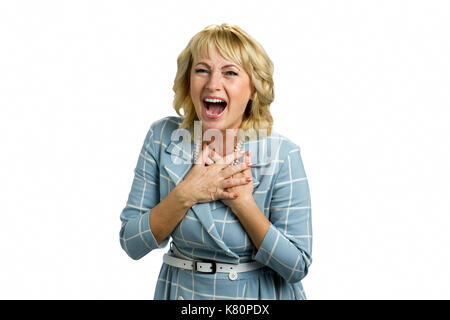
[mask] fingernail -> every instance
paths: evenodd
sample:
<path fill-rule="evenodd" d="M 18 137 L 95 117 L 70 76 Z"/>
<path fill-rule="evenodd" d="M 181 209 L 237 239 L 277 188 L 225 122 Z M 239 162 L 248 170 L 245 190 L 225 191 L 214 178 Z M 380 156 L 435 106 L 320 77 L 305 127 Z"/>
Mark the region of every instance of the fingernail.
<path fill-rule="evenodd" d="M 254 163 L 248 162 L 247 165 L 249 167 L 251 167 L 253 164 Z"/>
<path fill-rule="evenodd" d="M 234 198 L 238 198 L 238 194 L 234 194 Z"/>
<path fill-rule="evenodd" d="M 248 182 L 252 181 L 252 178 L 247 177 L 246 180 Z"/>

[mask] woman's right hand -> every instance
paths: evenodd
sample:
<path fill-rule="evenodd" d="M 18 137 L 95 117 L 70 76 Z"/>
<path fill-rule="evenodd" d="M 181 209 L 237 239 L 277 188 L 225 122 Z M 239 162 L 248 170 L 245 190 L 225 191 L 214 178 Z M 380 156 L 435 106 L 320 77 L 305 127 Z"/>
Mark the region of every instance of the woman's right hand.
<path fill-rule="evenodd" d="M 226 189 L 250 183 L 252 179 L 248 177 L 242 177 L 236 178 L 232 176 L 243 171 L 251 166 L 247 163 L 240 163 L 236 165 L 230 165 L 233 161 L 243 156 L 245 152 L 235 152 L 221 159 L 217 154 L 212 157 L 217 161 L 212 163 L 210 156 L 212 151 L 206 144 L 201 154 L 201 163 L 194 164 L 192 168 L 185 178 L 180 184 L 182 188 L 185 197 L 193 204 L 225 199 L 224 200 L 234 199 L 238 196 L 235 192 L 230 192 Z"/>

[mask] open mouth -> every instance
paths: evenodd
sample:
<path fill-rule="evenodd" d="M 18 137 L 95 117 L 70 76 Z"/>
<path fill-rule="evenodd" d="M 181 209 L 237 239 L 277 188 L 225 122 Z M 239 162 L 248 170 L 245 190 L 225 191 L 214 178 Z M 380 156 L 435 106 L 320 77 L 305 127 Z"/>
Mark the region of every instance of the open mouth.
<path fill-rule="evenodd" d="M 206 98 L 203 100 L 203 104 L 206 116 L 209 118 L 217 119 L 218 118 L 223 114 L 227 106 L 227 102 L 223 100 L 219 99 L 214 99 Z"/>

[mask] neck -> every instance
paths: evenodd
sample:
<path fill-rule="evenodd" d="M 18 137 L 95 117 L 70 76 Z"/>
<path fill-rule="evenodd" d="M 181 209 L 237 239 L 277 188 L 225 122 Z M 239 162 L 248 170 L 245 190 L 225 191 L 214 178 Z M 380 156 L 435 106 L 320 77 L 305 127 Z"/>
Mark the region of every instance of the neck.
<path fill-rule="evenodd" d="M 217 152 L 222 156 L 228 155 L 234 152 L 237 141 L 237 137 L 238 129 L 226 129 L 228 130 L 214 131 L 213 136 L 208 131 L 206 135 L 204 130 L 203 134 L 202 145 L 205 143 L 211 146 Z"/>

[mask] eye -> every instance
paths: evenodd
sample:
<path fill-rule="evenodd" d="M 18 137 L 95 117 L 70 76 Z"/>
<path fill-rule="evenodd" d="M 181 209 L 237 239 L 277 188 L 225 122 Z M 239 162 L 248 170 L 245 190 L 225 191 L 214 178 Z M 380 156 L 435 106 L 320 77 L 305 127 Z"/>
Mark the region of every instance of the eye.
<path fill-rule="evenodd" d="M 207 72 L 207 70 L 203 69 L 195 69 L 195 72 L 198 73 Z"/>
<path fill-rule="evenodd" d="M 227 71 L 226 74 L 227 75 L 237 76 L 238 74 L 236 72 L 232 71 Z"/>

